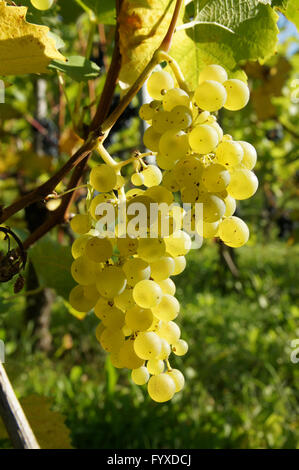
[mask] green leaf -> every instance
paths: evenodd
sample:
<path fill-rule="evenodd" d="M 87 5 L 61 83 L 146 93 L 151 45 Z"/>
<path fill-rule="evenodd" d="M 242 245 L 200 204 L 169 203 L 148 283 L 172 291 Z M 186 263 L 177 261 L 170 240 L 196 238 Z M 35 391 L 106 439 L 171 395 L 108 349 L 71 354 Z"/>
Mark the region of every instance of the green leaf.
<path fill-rule="evenodd" d="M 294 23 L 298 30 L 299 30 L 299 5 L 298 0 L 282 0 L 278 1 L 275 1 L 274 4 L 277 8 L 280 11 L 286 16 L 288 20 Z"/>
<path fill-rule="evenodd" d="M 270 5 L 254 0 L 224 0 L 220 2 L 216 0 L 211 0 L 207 2 L 195 2 L 194 8 L 195 16 L 187 19 L 187 23 L 178 27 L 174 39 L 172 48 L 170 52 L 179 63 L 188 82 L 192 87 L 196 86 L 199 73 L 206 64 L 215 63 L 222 65 L 228 70 L 231 76 L 235 76 L 241 62 L 249 60 L 258 60 L 263 61 L 275 53 L 276 49 L 278 31 L 277 24 L 278 16 Z"/>
<path fill-rule="evenodd" d="M 49 236 L 43 238 L 32 247 L 29 251 L 29 256 L 35 268 L 41 285 L 47 287 L 54 289 L 58 295 L 68 299 L 69 293 L 75 284 L 70 273 L 72 258 L 70 249 L 61 245 L 53 240 Z"/>
<path fill-rule="evenodd" d="M 67 62 L 65 62 L 54 60 L 50 63 L 49 68 L 57 70 L 64 73 L 74 80 L 78 82 L 85 81 L 96 78 L 100 75 L 100 69 L 97 64 L 87 59 L 82 56 L 71 56 L 67 58 Z"/>

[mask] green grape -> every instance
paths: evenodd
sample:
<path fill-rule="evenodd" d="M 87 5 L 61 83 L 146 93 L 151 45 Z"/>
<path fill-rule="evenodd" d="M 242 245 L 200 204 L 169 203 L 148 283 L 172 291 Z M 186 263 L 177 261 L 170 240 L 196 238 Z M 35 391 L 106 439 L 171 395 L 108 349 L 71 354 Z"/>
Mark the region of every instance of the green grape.
<path fill-rule="evenodd" d="M 113 248 L 111 243 L 108 239 L 95 237 L 90 238 L 86 243 L 85 252 L 86 256 L 90 258 L 93 262 L 104 262 L 108 260 L 112 256 L 113 252 Z"/>
<path fill-rule="evenodd" d="M 184 388 L 185 382 L 185 380 L 183 374 L 177 369 L 173 369 L 167 372 L 167 374 L 171 377 L 175 384 L 176 389 L 176 393 L 180 391 Z"/>
<path fill-rule="evenodd" d="M 212 238 L 214 238 L 217 234 L 219 226 L 219 222 L 217 221 L 215 222 L 210 222 L 212 223 L 206 222 L 204 222 L 197 224 L 196 229 L 198 234 L 202 237 L 207 239 Z"/>
<path fill-rule="evenodd" d="M 53 6 L 54 0 L 30 0 L 33 7 L 39 10 L 44 11 L 49 9 Z"/>
<path fill-rule="evenodd" d="M 134 383 L 138 385 L 143 385 L 147 383 L 149 379 L 150 376 L 148 370 L 145 366 L 141 366 L 141 367 L 137 369 L 133 369 L 131 374 L 131 378 Z"/>
<path fill-rule="evenodd" d="M 190 109 L 188 107 L 179 105 L 180 106 L 176 106 L 169 112 L 168 113 L 168 128 L 173 128 L 182 130 L 186 130 L 187 128 L 191 126 L 193 119 L 192 113 Z M 167 130 L 166 128 L 165 131 Z"/>
<path fill-rule="evenodd" d="M 196 119 L 196 123 L 198 124 L 202 124 L 207 123 L 210 116 L 210 112 L 208 111 L 204 111 L 200 113 L 199 113 Z"/>
<path fill-rule="evenodd" d="M 255 167 L 257 160 L 257 154 L 256 150 L 253 145 L 247 142 L 243 141 L 238 141 L 238 142 L 241 146 L 244 152 L 244 155 L 242 160 L 241 163 L 246 169 L 251 170 Z"/>
<path fill-rule="evenodd" d="M 165 239 L 166 251 L 173 257 L 183 256 L 188 253 L 191 247 L 191 239 L 189 235 L 183 231 L 182 230 L 178 230 L 173 234 L 166 238 Z"/>
<path fill-rule="evenodd" d="M 71 273 L 74 279 L 78 284 L 85 285 L 94 284 L 95 277 L 100 274 L 100 267 L 95 263 L 85 256 L 80 256 L 74 260 L 71 266 Z"/>
<path fill-rule="evenodd" d="M 117 295 L 114 299 L 115 306 L 125 312 L 127 310 L 134 306 L 133 291 L 132 289 L 128 288 L 126 288 L 121 294 Z"/>
<path fill-rule="evenodd" d="M 199 158 L 195 156 L 191 156 L 180 160 L 175 166 L 173 170 L 173 174 L 180 188 L 181 187 L 187 187 L 196 184 L 200 179 L 203 169 L 203 165 Z"/>
<path fill-rule="evenodd" d="M 165 339 L 161 338 L 160 337 L 161 345 L 161 351 L 159 355 L 158 355 L 156 359 L 160 360 L 164 360 L 168 359 L 168 358 L 171 353 L 171 349 L 169 344 Z"/>
<path fill-rule="evenodd" d="M 174 270 L 172 274 L 173 275 L 177 275 L 182 273 L 186 267 L 186 260 L 185 256 L 176 256 L 174 259 Z"/>
<path fill-rule="evenodd" d="M 73 258 L 75 259 L 83 255 L 85 251 L 85 247 L 88 241 L 91 237 L 90 235 L 85 234 L 74 240 L 73 244 L 71 249 Z"/>
<path fill-rule="evenodd" d="M 223 108 L 233 111 L 237 111 L 245 107 L 249 100 L 250 93 L 247 84 L 240 80 L 236 79 L 230 79 L 222 83 L 227 93 L 227 98 Z"/>
<path fill-rule="evenodd" d="M 197 89 L 195 91 L 194 97 L 195 101 L 199 108 L 212 112 L 216 111 L 223 107 L 226 102 L 227 98 L 227 94 L 225 89 L 223 85 L 216 81 L 210 80 L 206 80 L 198 85 Z"/>
<path fill-rule="evenodd" d="M 134 349 L 137 356 L 144 360 L 155 359 L 161 352 L 161 341 L 159 337 L 156 333 L 152 331 L 142 332 L 138 333 L 136 338 L 134 342 Z"/>
<path fill-rule="evenodd" d="M 102 297 L 100 297 L 97 302 L 95 306 L 94 311 L 95 314 L 99 319 L 103 321 L 103 324 L 113 310 L 114 309 L 114 305 L 112 301 Z"/>
<path fill-rule="evenodd" d="M 120 267 L 114 266 L 106 266 L 98 275 L 96 281 L 96 285 L 99 292 L 102 296 L 110 299 L 120 294 L 125 289 L 127 280 L 123 271 Z"/>
<path fill-rule="evenodd" d="M 216 122 L 209 122 L 208 125 L 212 127 L 217 132 L 218 136 L 218 141 L 221 142 L 223 138 L 223 131 L 219 124 Z"/>
<path fill-rule="evenodd" d="M 83 286 L 84 288 L 84 295 L 86 298 L 87 299 L 93 301 L 94 305 L 96 304 L 99 298 L 100 297 L 95 284 L 91 285 Z"/>
<path fill-rule="evenodd" d="M 222 218 L 225 212 L 226 207 L 224 201 L 219 197 L 215 195 L 211 194 L 206 194 L 205 196 L 201 198 L 200 202 L 202 202 L 203 206 L 203 222 L 215 222 Z"/>
<path fill-rule="evenodd" d="M 147 81 L 147 90 L 150 96 L 155 99 L 158 100 L 162 98 L 162 94 L 166 91 L 164 90 L 169 90 L 173 88 L 174 86 L 174 82 L 172 76 L 167 72 L 163 71 L 153 72 L 152 74 Z"/>
<path fill-rule="evenodd" d="M 138 244 L 138 248 L 137 253 L 139 257 L 148 262 L 155 261 L 164 256 L 166 249 L 164 240 L 160 238 L 140 238 Z"/>
<path fill-rule="evenodd" d="M 229 217 L 233 215 L 236 209 L 236 202 L 234 198 L 229 195 L 227 195 L 227 196 L 224 200 L 226 208 L 224 215 L 225 217 Z"/>
<path fill-rule="evenodd" d="M 168 278 L 174 273 L 175 266 L 175 262 L 173 258 L 164 256 L 165 257 L 162 257 L 157 260 L 150 263 L 151 275 L 151 276 L 155 282 L 159 281 L 164 280 Z"/>
<path fill-rule="evenodd" d="M 165 111 L 171 111 L 177 106 L 184 106 L 188 108 L 189 108 L 190 104 L 190 98 L 189 96 L 184 90 L 176 88 L 172 88 L 174 89 L 171 89 L 164 95 L 162 99 L 163 107 Z"/>
<path fill-rule="evenodd" d="M 154 130 L 152 126 L 149 126 L 144 133 L 143 138 L 143 142 L 146 148 L 150 149 L 154 152 L 158 152 L 159 150 L 159 143 L 161 136 L 161 135 Z"/>
<path fill-rule="evenodd" d="M 173 169 L 175 165 L 177 160 L 170 160 L 169 157 L 159 154 L 156 158 L 157 165 L 162 169 L 165 170 L 169 170 Z"/>
<path fill-rule="evenodd" d="M 195 203 L 197 200 L 198 202 L 199 194 L 197 187 L 193 185 L 194 186 L 190 186 L 181 188 L 181 199 L 183 203 Z"/>
<path fill-rule="evenodd" d="M 164 368 L 165 366 L 163 360 L 157 359 L 151 359 L 148 361 L 146 366 L 148 371 L 151 375 L 158 375 L 164 372 Z"/>
<path fill-rule="evenodd" d="M 152 126 L 155 131 L 160 134 L 162 134 L 167 131 L 171 127 L 173 127 L 170 122 L 170 113 L 166 111 L 161 110 L 154 115 L 152 122 Z"/>
<path fill-rule="evenodd" d="M 205 168 L 202 174 L 202 181 L 209 192 L 220 192 L 224 190 L 228 185 L 230 181 L 230 175 L 225 166 L 215 163 L 217 164 L 212 164 Z"/>
<path fill-rule="evenodd" d="M 88 232 L 91 228 L 91 221 L 89 216 L 85 214 L 76 214 L 70 222 L 71 228 L 75 233 L 80 234 L 84 234 Z"/>
<path fill-rule="evenodd" d="M 214 64 L 210 64 L 205 67 L 200 73 L 199 78 L 199 84 L 207 80 L 214 80 L 214 81 L 222 83 L 226 81 L 228 77 L 227 78 L 227 73 L 224 68 L 219 65 Z"/>
<path fill-rule="evenodd" d="M 126 313 L 125 317 L 126 325 L 133 331 L 144 331 L 148 329 L 152 325 L 153 321 L 153 312 L 149 309 L 144 309 L 136 305 L 130 309 Z"/>
<path fill-rule="evenodd" d="M 110 312 L 108 316 L 104 319 L 102 320 L 104 325 L 108 328 L 112 330 L 116 330 L 120 329 L 124 326 L 125 322 L 125 316 L 123 312 L 117 308 L 113 307 Z"/>
<path fill-rule="evenodd" d="M 133 297 L 137 305 L 143 308 L 151 308 L 157 305 L 161 301 L 162 295 L 162 291 L 159 285 L 155 282 L 151 280 L 142 280 L 135 285 L 133 291 Z"/>
<path fill-rule="evenodd" d="M 247 199 L 254 195 L 257 190 L 258 186 L 258 180 L 256 176 L 252 171 L 244 169 L 236 169 L 231 172 L 231 179 L 230 183 L 227 188 L 228 194 L 235 199 L 240 200 Z"/>
<path fill-rule="evenodd" d="M 123 345 L 125 341 L 125 338 L 121 330 L 117 330 L 106 328 L 105 329 L 100 336 L 100 343 L 103 349 L 107 352 L 112 352 L 120 350 L 120 349 Z"/>
<path fill-rule="evenodd" d="M 144 177 L 143 173 L 134 173 L 131 177 L 131 181 L 133 185 L 138 186 L 140 186 L 144 184 Z"/>
<path fill-rule="evenodd" d="M 164 339 L 170 344 L 175 344 L 180 338 L 181 331 L 180 330 L 179 326 L 175 323 L 173 321 L 165 322 L 162 321 L 157 333 L 160 337 Z"/>
<path fill-rule="evenodd" d="M 91 202 L 89 209 L 89 211 L 94 220 L 98 220 L 103 216 L 101 215 L 97 215 L 97 213 L 100 214 L 100 211 L 99 211 L 101 204 L 106 203 L 109 201 L 113 200 L 114 196 L 113 195 L 108 193 L 109 194 L 100 194 L 94 197 Z"/>
<path fill-rule="evenodd" d="M 181 356 L 185 355 L 188 351 L 188 343 L 184 340 L 180 339 L 179 341 L 172 345 L 172 350 L 176 356 Z"/>
<path fill-rule="evenodd" d="M 170 191 L 172 192 L 176 192 L 178 191 L 180 187 L 175 177 L 174 172 L 170 170 L 164 172 L 162 182 L 164 187 Z"/>
<path fill-rule="evenodd" d="M 123 270 L 126 276 L 127 280 L 127 284 L 130 286 L 134 286 L 142 280 L 146 280 L 150 278 L 151 272 L 150 266 L 145 260 L 138 258 L 133 258 L 126 261 L 123 266 Z"/>
<path fill-rule="evenodd" d="M 188 135 L 181 131 L 171 129 L 162 134 L 159 143 L 159 149 L 160 153 L 171 160 L 177 160 L 185 157 L 189 149 L 188 139 Z"/>
<path fill-rule="evenodd" d="M 148 103 L 142 105 L 139 110 L 139 114 L 140 118 L 146 121 L 148 121 L 152 120 L 155 114 L 156 110 Z"/>
<path fill-rule="evenodd" d="M 203 124 L 196 127 L 190 132 L 189 137 L 189 143 L 192 149 L 197 152 L 201 154 L 207 154 L 211 152 L 215 149 L 218 144 L 218 135 L 217 131 L 210 126 L 211 125 Z"/>
<path fill-rule="evenodd" d="M 91 310 L 94 306 L 94 301 L 90 299 L 86 298 L 84 291 L 84 286 L 78 285 L 72 289 L 69 295 L 69 302 L 74 309 L 80 312 L 87 312 Z"/>
<path fill-rule="evenodd" d="M 144 365 L 144 360 L 137 355 L 134 349 L 134 340 L 133 342 L 130 338 L 124 342 L 120 349 L 119 353 L 125 367 L 129 369 L 138 369 Z"/>
<path fill-rule="evenodd" d="M 90 177 L 90 183 L 95 190 L 101 192 L 108 192 L 112 190 L 115 186 L 117 182 L 117 177 L 116 173 L 113 168 L 106 164 L 102 164 L 95 167 L 91 170 Z"/>
<path fill-rule="evenodd" d="M 157 281 L 161 289 L 163 294 L 175 295 L 176 289 L 175 283 L 174 283 L 171 278 L 160 281 Z"/>
<path fill-rule="evenodd" d="M 157 306 L 152 308 L 152 311 L 155 316 L 159 319 L 163 321 L 170 321 L 175 319 L 178 315 L 180 308 L 180 306 L 178 300 L 174 297 L 170 295 L 166 294 L 164 294 L 160 302 Z"/>
<path fill-rule="evenodd" d="M 124 237 L 126 238 L 118 238 L 117 241 L 117 247 L 121 256 L 126 256 L 133 255 L 137 253 L 138 244 L 138 240 L 134 238 L 128 237 Z"/>
<path fill-rule="evenodd" d="M 153 165 L 148 165 L 146 169 L 143 171 L 144 183 L 145 186 L 148 187 L 156 186 L 160 184 L 162 180 L 162 174 L 160 170 L 157 166 Z"/>
<path fill-rule="evenodd" d="M 232 215 L 231 217 L 226 218 L 220 223 L 219 230 L 219 235 L 222 241 L 227 245 L 235 248 L 243 246 L 248 241 L 249 237 L 249 231 L 248 227 L 245 222 L 241 219 Z"/>
<path fill-rule="evenodd" d="M 228 141 L 224 141 L 220 143 L 216 150 L 216 158 L 219 163 L 228 167 L 233 167 L 239 164 L 243 158 L 244 152 L 242 146 L 238 142 Z"/>
<path fill-rule="evenodd" d="M 161 203 L 165 203 L 169 205 L 169 206 L 172 204 L 173 200 L 173 195 L 171 192 L 161 185 L 159 186 L 151 186 L 153 187 L 147 189 L 145 193 L 147 197 L 151 199 L 151 203 L 155 202 L 159 204 Z"/>
<path fill-rule="evenodd" d="M 151 377 L 148 383 L 148 392 L 150 397 L 156 402 L 161 403 L 171 400 L 176 390 L 176 386 L 173 380 L 170 376 L 165 373 L 157 375 Z"/>

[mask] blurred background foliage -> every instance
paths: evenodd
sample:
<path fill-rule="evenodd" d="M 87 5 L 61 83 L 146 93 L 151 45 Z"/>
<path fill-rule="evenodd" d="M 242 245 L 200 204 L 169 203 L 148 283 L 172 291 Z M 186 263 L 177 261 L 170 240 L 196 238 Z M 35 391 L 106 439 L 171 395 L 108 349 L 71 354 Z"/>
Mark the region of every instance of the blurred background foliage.
<path fill-rule="evenodd" d="M 299 265 L 298 230 L 299 74 L 298 33 L 282 14 L 279 21 L 281 35 L 277 54 L 262 65 L 255 62 L 243 62 L 242 67 L 248 75 L 252 96 L 250 104 L 238 113 L 222 112 L 220 117 L 223 128 L 237 140 L 246 140 L 256 146 L 259 158 L 256 171 L 261 186 L 254 198 L 242 202 L 237 211 L 249 224 L 251 235 L 248 245 L 233 252 L 212 240 L 188 255 L 188 269 L 176 279 L 178 297 L 182 305 L 180 321 L 183 336 L 190 344 L 188 356 L 176 359 L 176 365 L 186 373 L 186 388 L 169 403 L 161 405 L 151 402 L 143 389 L 132 384 L 128 372 L 115 370 L 95 339 L 96 317 L 91 313 L 83 320 L 70 313 L 65 302 L 72 282 L 69 276 L 71 234 L 67 226 L 60 227 L 32 248 L 26 274 L 26 291 L 15 295 L 12 282 L 0 285 L 0 336 L 6 347 L 6 370 L 20 398 L 36 395 L 51 397 L 52 409 L 65 416 L 73 446 L 77 448 L 299 448 L 298 393 L 299 363 L 291 363 L 291 341 L 299 337 L 298 279 Z M 1 203 L 5 206 L 43 181 L 65 162 L 81 140 L 71 127 L 71 114 L 53 71 L 46 80 L 47 112 L 41 118 L 37 112 L 37 93 L 40 77 L 19 77 L 6 79 L 6 103 L 0 105 L 0 185 Z M 64 54 L 84 54 L 88 32 L 88 18 L 77 3 L 70 10 L 62 0 L 56 8 L 40 15 L 30 7 L 28 20 L 49 24 L 53 33 L 59 33 L 65 44 Z M 88 123 L 90 105 L 103 88 L 105 70 L 111 58 L 114 29 L 114 12 L 105 1 L 102 12 L 105 24 L 99 27 L 91 59 L 103 70 L 98 79 L 85 85 L 81 103 L 77 103 Z M 141 93 L 121 117 L 108 138 L 108 150 L 118 159 L 127 158 L 133 150 L 141 147 L 142 129 L 138 116 L 138 107 L 142 101 Z M 22 240 L 46 216 L 51 207 L 38 203 L 13 217 L 10 223 Z M 68 100 L 75 104 L 79 84 L 66 78 Z M 84 207 L 85 192 L 83 188 L 73 208 L 73 213 Z M 11 446 L 0 431 L 0 448 Z M 64 191 L 63 181 L 56 189 Z M 95 155 L 89 165 L 98 161 Z M 2 241 L 0 249 L 5 249 L 6 243 Z M 29 1 L 15 2 L 29 5 Z"/>

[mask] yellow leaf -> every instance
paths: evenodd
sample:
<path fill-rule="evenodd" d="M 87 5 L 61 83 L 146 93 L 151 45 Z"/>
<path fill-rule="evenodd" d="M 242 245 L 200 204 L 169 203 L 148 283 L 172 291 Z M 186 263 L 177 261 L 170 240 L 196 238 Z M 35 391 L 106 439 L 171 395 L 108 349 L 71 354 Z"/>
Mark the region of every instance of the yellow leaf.
<path fill-rule="evenodd" d="M 120 79 L 126 86 L 130 86 L 137 78 L 143 70 L 151 58 L 154 52 L 159 46 L 164 38 L 170 24 L 175 4 L 175 0 L 124 0 L 121 9 L 119 17 L 119 26 L 120 48 L 122 59 L 122 66 L 120 75 Z"/>
<path fill-rule="evenodd" d="M 49 27 L 31 24 L 26 21 L 27 7 L 8 6 L 4 0 L 0 0 L 0 75 L 18 75 L 32 73 L 46 73 L 48 65 L 53 59 L 66 61 L 65 57 L 56 49 L 55 42 L 52 38 L 48 36 Z"/>

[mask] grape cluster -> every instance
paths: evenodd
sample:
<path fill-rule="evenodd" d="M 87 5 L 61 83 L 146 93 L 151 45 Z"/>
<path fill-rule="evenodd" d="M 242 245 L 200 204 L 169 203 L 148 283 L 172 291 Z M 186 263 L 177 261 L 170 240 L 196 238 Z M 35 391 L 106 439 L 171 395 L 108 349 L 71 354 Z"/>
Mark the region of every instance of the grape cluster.
<path fill-rule="evenodd" d="M 250 98 L 247 85 L 240 80 L 228 79 L 225 69 L 217 65 L 209 65 L 201 73 L 198 88 L 191 94 L 175 86 L 172 76 L 164 71 L 154 72 L 147 81 L 148 91 L 153 100 L 141 106 L 139 115 L 150 124 L 144 135 L 144 145 L 156 155 L 157 165 L 146 165 L 140 157 L 136 156 L 138 162 L 131 177 L 131 188 L 125 192 L 125 182 L 120 169 L 105 163 L 91 169 L 90 183 L 94 196 L 87 206 L 87 214 L 77 214 L 71 221 L 71 227 L 78 236 L 72 246 L 73 263 L 71 268 L 72 276 L 78 284 L 71 292 L 69 300 L 72 307 L 81 312 L 92 310 L 101 321 L 96 330 L 96 336 L 103 349 L 108 352 L 115 368 L 130 368 L 132 381 L 140 386 L 146 384 L 149 395 L 156 402 L 168 401 L 184 387 L 184 374 L 170 366 L 169 358 L 171 353 L 181 356 L 187 353 L 188 345 L 181 337 L 180 327 L 174 321 L 179 314 L 180 306 L 175 296 L 176 289 L 172 277 L 182 273 L 186 266 L 185 256 L 191 248 L 191 235 L 195 232 L 202 238 L 219 237 L 228 246 L 239 247 L 247 242 L 250 233 L 244 221 L 234 215 L 237 200 L 249 198 L 257 189 L 257 179 L 252 170 L 256 162 L 256 152 L 253 146 L 246 142 L 235 141 L 223 132 L 213 113 L 223 107 L 232 110 L 242 109 Z M 126 201 L 126 230 L 134 219 L 133 203 L 139 203 L 148 210 L 145 222 L 136 235 L 122 229 L 120 222 L 121 203 Z M 112 204 L 116 213 L 116 225 L 102 233 L 99 226 L 101 218 L 98 208 L 104 203 Z M 153 214 L 149 210 L 153 203 L 166 204 L 166 212 Z M 195 202 L 203 206 L 203 220 L 198 223 L 194 206 Z M 172 204 L 179 199 L 189 207 L 188 211 L 180 205 Z M 169 232 L 165 234 L 165 221 Z"/>

